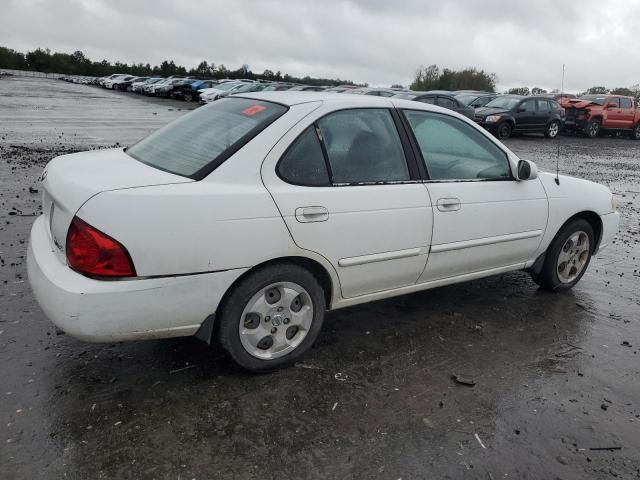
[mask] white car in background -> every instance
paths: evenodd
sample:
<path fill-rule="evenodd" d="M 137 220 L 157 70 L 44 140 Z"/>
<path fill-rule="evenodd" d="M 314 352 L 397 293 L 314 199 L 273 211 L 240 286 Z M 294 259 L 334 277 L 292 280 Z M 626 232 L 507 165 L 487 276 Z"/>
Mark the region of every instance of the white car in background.
<path fill-rule="evenodd" d="M 214 101 L 220 98 L 235 93 L 233 92 L 240 89 L 246 85 L 254 82 L 242 81 L 232 81 L 221 83 L 211 88 L 204 89 L 200 91 L 200 103 L 209 103 Z"/>
<path fill-rule="evenodd" d="M 136 82 L 134 82 L 131 86 L 131 91 L 133 92 L 140 93 L 145 86 L 150 85 L 151 85 L 160 81 L 164 80 L 164 78 L 158 77 L 153 77 L 144 81 Z"/>
<path fill-rule="evenodd" d="M 33 224 L 28 251 L 28 275 L 35 297 L 47 316 L 63 330 L 82 340 L 103 342 L 196 335 L 208 342 L 217 340 L 238 365 L 253 371 L 269 371 L 292 363 L 311 347 L 322 326 L 325 311 L 516 270 L 527 270 L 541 287 L 557 291 L 572 288 L 582 277 L 593 254 L 613 239 L 620 221 L 611 191 L 605 186 L 575 178 L 538 172 L 535 163 L 520 159 L 491 135 L 458 113 L 427 104 L 365 95 L 340 95 L 311 92 L 264 92 L 226 98 L 183 116 L 133 146 L 64 155 L 51 161 L 43 172 L 43 214 Z"/>
<path fill-rule="evenodd" d="M 125 74 L 126 75 L 116 75 L 111 77 L 113 78 L 107 78 L 103 83 L 104 88 L 113 89 L 113 87 L 114 83 L 128 79 L 126 80 L 133 78 L 133 76 Z"/>

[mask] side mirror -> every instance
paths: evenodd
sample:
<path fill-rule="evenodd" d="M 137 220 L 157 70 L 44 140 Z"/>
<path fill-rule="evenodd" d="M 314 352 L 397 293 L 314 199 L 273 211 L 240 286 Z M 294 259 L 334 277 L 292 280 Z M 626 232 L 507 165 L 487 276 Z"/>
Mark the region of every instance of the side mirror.
<path fill-rule="evenodd" d="M 609 104 L 607 107 L 607 110 L 611 109 L 615 109 L 619 108 L 618 105 L 613 104 Z"/>
<path fill-rule="evenodd" d="M 519 160 L 517 167 L 517 180 L 522 181 L 531 180 L 536 179 L 538 175 L 537 168 L 536 164 L 532 162 L 525 160 Z"/>
<path fill-rule="evenodd" d="M 522 113 L 526 112 L 526 109 L 521 107 L 522 108 L 518 108 L 517 111 L 517 113 Z"/>

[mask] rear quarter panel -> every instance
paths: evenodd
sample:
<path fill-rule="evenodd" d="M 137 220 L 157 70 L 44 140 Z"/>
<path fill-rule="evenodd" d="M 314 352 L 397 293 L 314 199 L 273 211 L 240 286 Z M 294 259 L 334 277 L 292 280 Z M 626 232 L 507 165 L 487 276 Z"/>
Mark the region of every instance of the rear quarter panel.
<path fill-rule="evenodd" d="M 162 185 L 102 192 L 83 205 L 76 215 L 119 241 L 129 250 L 139 276 L 176 275 L 251 267 L 274 258 L 304 254 L 294 244 L 283 220 L 260 176 L 260 165 L 274 143 L 302 118 L 319 106 L 320 101 L 294 106 L 281 118 L 262 132 L 203 180 L 186 184 Z"/>

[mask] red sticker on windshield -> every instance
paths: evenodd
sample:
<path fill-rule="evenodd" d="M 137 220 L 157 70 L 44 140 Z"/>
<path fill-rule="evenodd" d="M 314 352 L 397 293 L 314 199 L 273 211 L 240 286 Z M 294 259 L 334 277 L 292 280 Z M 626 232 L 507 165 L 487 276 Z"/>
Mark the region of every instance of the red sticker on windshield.
<path fill-rule="evenodd" d="M 255 115 L 267 109 L 265 108 L 267 107 L 260 105 L 253 105 L 243 110 L 242 112 L 245 116 L 249 116 L 250 117 Z"/>

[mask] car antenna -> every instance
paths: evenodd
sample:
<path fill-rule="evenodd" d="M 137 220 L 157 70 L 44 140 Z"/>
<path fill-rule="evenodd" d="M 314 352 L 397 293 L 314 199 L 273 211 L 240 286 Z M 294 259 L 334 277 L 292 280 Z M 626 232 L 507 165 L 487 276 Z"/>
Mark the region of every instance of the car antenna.
<path fill-rule="evenodd" d="M 557 147 L 556 166 L 556 173 L 555 182 L 558 186 L 560 184 L 559 175 L 559 166 L 560 150 L 560 146 L 558 143 Z M 564 95 L 565 70 L 565 64 L 563 64 L 562 67 L 562 75 L 561 90 L 561 94 L 560 101 L 562 102 Z"/>

